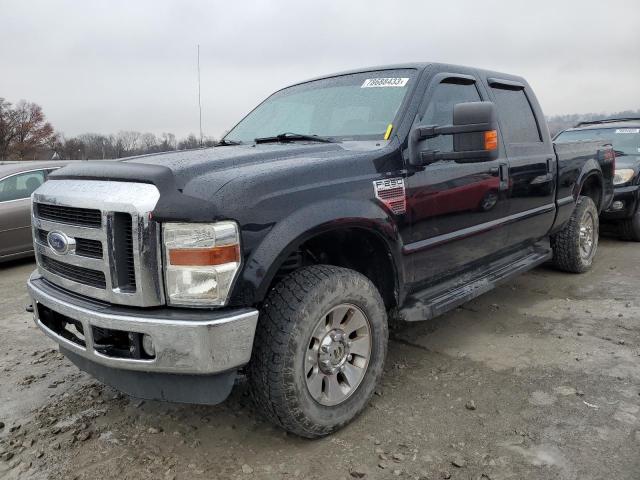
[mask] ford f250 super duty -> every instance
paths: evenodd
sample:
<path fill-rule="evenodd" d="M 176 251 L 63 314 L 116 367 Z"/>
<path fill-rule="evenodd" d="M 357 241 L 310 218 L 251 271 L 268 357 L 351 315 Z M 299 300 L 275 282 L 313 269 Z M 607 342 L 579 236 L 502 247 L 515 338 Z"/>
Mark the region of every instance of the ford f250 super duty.
<path fill-rule="evenodd" d="M 292 433 L 311 438 L 326 435 L 347 424 L 365 407 L 380 379 L 387 350 L 388 318 L 415 321 L 430 319 L 547 260 L 567 272 L 583 272 L 591 266 L 598 245 L 598 211 L 608 208 L 612 198 L 615 155 L 607 144 L 587 141 L 554 146 L 534 93 L 524 79 L 513 75 L 434 63 L 382 67 L 337 74 L 293 85 L 274 93 L 239 122 L 214 148 L 134 157 L 120 162 L 84 162 L 57 170 L 32 196 L 32 219 L 37 268 L 28 281 L 36 323 L 74 364 L 106 383 L 137 397 L 210 404 L 225 400 L 239 375 L 246 375 L 255 402 L 268 418 Z"/>

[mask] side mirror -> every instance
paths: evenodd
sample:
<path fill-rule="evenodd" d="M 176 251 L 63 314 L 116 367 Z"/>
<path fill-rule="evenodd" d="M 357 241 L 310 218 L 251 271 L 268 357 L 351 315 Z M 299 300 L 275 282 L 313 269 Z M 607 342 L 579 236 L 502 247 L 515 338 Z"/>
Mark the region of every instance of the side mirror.
<path fill-rule="evenodd" d="M 456 104 L 453 110 L 453 124 L 446 126 L 417 126 L 410 133 L 409 143 L 410 163 L 415 166 L 421 166 L 441 160 L 453 160 L 460 163 L 470 163 L 488 161 L 496 159 L 499 153 L 498 149 L 497 120 L 495 106 L 492 102 L 468 102 Z M 425 151 L 418 151 L 418 143 L 425 139 L 434 138 L 442 135 L 453 135 L 453 152 Z"/>

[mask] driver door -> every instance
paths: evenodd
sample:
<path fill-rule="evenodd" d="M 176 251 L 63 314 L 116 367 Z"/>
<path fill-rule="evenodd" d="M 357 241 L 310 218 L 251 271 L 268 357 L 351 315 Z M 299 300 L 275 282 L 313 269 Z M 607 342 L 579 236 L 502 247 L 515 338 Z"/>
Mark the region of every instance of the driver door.
<path fill-rule="evenodd" d="M 410 242 L 404 247 L 410 253 L 414 276 L 416 290 L 438 277 L 447 276 L 499 251 L 506 241 L 506 229 L 498 225 L 507 214 L 508 166 L 501 146 L 499 159 L 474 163 L 458 163 L 452 160 L 444 160 L 427 165 L 408 177 L 407 203 L 409 220 L 411 224 Z M 484 99 L 474 76 L 469 74 L 441 72 L 435 75 L 426 91 L 415 125 L 452 125 L 454 105 L 465 102 L 478 102 Z M 424 140 L 419 143 L 418 150 L 453 151 L 453 135 L 443 135 Z"/>

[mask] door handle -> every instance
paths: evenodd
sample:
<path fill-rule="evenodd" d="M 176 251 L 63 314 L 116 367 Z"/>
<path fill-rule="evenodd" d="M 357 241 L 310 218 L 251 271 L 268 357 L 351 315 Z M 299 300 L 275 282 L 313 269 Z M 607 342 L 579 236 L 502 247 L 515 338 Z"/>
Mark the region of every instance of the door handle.
<path fill-rule="evenodd" d="M 547 171 L 548 173 L 552 173 L 552 166 L 554 162 L 554 159 L 552 158 L 547 158 L 546 162 L 547 164 Z"/>

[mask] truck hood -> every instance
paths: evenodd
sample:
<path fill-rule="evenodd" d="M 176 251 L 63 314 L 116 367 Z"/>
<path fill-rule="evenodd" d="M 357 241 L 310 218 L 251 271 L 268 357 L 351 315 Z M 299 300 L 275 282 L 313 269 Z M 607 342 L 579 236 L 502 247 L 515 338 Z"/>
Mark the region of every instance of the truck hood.
<path fill-rule="evenodd" d="M 58 170 L 50 176 L 51 180 L 61 179 L 122 181 L 154 184 L 160 192 L 160 199 L 153 213 L 156 218 L 162 220 L 179 220 L 188 218 L 194 221 L 208 221 L 224 215 L 225 207 L 241 202 L 247 206 L 250 198 L 256 201 L 265 196 L 276 194 L 280 191 L 315 184 L 320 178 L 329 182 L 359 176 L 363 163 L 358 161 L 359 157 L 370 157 L 376 171 L 385 171 L 391 156 L 381 153 L 391 142 L 369 141 L 335 143 L 292 143 L 226 146 L 132 157 L 115 161 L 76 162 Z"/>
<path fill-rule="evenodd" d="M 167 167 L 172 171 L 178 188 L 185 189 L 192 181 L 208 176 L 210 188 L 214 189 L 232 179 L 266 173 L 269 170 L 285 168 L 299 168 L 301 164 L 339 159 L 352 155 L 358 151 L 369 151 L 376 148 L 376 142 L 351 142 L 326 144 L 322 143 L 291 143 L 282 144 L 268 144 L 227 146 L 140 156 L 121 160 L 125 163 L 147 164 Z"/>

